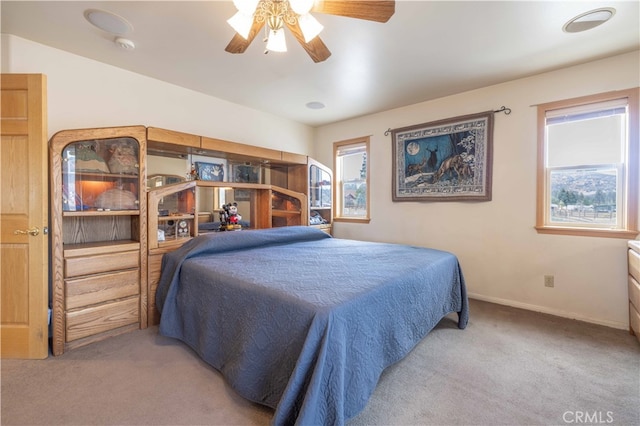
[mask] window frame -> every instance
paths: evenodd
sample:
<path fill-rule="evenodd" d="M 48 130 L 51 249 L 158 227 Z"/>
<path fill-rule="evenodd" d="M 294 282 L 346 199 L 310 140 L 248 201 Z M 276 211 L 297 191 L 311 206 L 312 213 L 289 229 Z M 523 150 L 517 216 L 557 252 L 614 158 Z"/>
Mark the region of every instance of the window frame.
<path fill-rule="evenodd" d="M 333 165 L 335 186 L 333 190 L 334 222 L 366 223 L 370 222 L 370 158 L 370 136 L 351 139 L 335 142 L 333 144 Z M 366 188 L 366 215 L 352 217 L 342 216 L 343 207 L 342 204 L 342 179 L 341 172 L 338 166 L 338 152 L 343 147 L 351 145 L 364 145 L 365 146 L 366 162 L 366 176 L 365 180 Z"/>
<path fill-rule="evenodd" d="M 639 149 L 639 109 L 640 88 L 615 91 L 537 105 L 537 174 L 536 229 L 538 233 L 545 234 L 633 239 L 638 235 L 638 195 L 640 154 Z M 549 111 L 615 100 L 626 99 L 628 107 L 628 144 L 626 148 L 627 154 L 623 165 L 624 173 L 622 186 L 624 190 L 624 201 L 621 206 L 625 213 L 625 219 L 621 228 L 581 227 L 575 225 L 569 226 L 552 225 L 546 224 L 547 204 L 548 195 L 547 190 L 547 180 L 550 174 L 546 166 L 546 116 Z"/>

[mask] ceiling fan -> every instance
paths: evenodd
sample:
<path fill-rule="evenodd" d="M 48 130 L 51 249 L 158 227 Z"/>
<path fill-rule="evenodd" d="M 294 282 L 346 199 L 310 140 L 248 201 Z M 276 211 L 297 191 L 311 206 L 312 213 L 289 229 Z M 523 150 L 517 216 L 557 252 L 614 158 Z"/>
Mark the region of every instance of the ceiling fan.
<path fill-rule="evenodd" d="M 284 27 L 288 28 L 316 64 L 330 58 L 331 52 L 318 36 L 323 27 L 310 13 L 320 13 L 373 21 L 384 23 L 388 21 L 395 12 L 395 0 L 389 0 L 233 0 L 238 12 L 228 22 L 237 32 L 224 50 L 230 53 L 244 53 L 258 33 L 266 26 L 267 54 L 268 50 L 279 51 L 286 51 L 286 46 L 284 38 Z"/>

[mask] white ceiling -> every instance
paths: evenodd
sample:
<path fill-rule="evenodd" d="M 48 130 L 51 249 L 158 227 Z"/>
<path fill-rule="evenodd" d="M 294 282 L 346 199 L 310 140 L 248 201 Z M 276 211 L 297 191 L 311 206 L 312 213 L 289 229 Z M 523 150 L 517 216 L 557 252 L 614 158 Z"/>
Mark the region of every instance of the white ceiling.
<path fill-rule="evenodd" d="M 96 2 L 74 1 L 1 1 L 1 31 L 249 107 L 315 126 L 408 105 L 634 50 L 640 48 L 640 1 L 396 1 L 396 13 L 386 24 L 320 14 L 314 15 L 326 27 L 320 36 L 333 54 L 326 62 L 314 63 L 291 34 L 287 33 L 288 52 L 263 54 L 264 44 L 260 34 L 244 54 L 230 54 L 223 50 L 234 34 L 226 21 L 236 11 L 231 1 L 100 1 Z M 135 50 L 127 51 L 115 46 L 113 35 L 93 27 L 82 16 L 87 8 L 100 8 L 117 14 L 128 20 L 135 29 L 125 36 L 136 44 Z M 584 33 L 566 33 L 561 30 L 566 22 L 577 15 L 601 7 L 613 7 L 617 12 L 609 22 Z M 311 101 L 323 102 L 327 108 L 315 111 L 304 106 Z"/>

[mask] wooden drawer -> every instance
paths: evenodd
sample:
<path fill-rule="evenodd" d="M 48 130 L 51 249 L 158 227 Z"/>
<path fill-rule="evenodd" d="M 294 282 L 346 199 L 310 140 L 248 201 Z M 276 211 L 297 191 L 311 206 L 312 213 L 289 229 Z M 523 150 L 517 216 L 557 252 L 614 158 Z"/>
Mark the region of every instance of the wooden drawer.
<path fill-rule="evenodd" d="M 109 274 L 93 275 L 85 278 L 81 278 L 65 280 L 65 286 L 66 296 L 65 301 L 67 310 L 70 310 L 82 307 L 101 303 L 112 300 L 138 295 L 140 291 L 139 286 L 139 269 L 133 269 Z"/>
<path fill-rule="evenodd" d="M 630 249 L 628 252 L 628 264 L 629 274 L 634 277 L 636 281 L 640 282 L 640 253 Z"/>
<path fill-rule="evenodd" d="M 140 253 L 137 251 L 122 252 L 100 255 L 73 257 L 65 258 L 65 278 L 115 271 L 133 268 L 138 268 L 140 264 Z"/>
<path fill-rule="evenodd" d="M 128 299 L 122 300 L 115 302 L 91 307 L 66 313 L 66 341 L 69 342 L 78 339 L 139 322 L 139 297 L 133 297 Z"/>
<path fill-rule="evenodd" d="M 634 305 L 637 311 L 640 311 L 640 283 L 631 276 L 630 275 L 628 279 L 629 295 L 629 302 Z"/>
<path fill-rule="evenodd" d="M 640 341 L 640 311 L 639 313 L 631 303 L 629 304 L 630 320 L 630 326 L 638 341 Z"/>

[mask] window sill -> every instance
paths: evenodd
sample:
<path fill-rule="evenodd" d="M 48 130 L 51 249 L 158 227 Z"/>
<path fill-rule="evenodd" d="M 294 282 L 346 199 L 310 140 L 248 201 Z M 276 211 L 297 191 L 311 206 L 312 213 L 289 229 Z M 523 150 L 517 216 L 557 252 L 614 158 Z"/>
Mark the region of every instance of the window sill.
<path fill-rule="evenodd" d="M 333 222 L 357 223 L 370 223 L 370 218 L 361 218 L 363 217 L 356 218 L 336 217 L 333 220 Z"/>
<path fill-rule="evenodd" d="M 612 238 L 635 239 L 639 232 L 634 230 L 619 230 L 587 228 L 574 228 L 562 227 L 540 226 L 535 227 L 538 233 L 543 234 L 565 235 L 574 236 L 582 236 L 597 237 Z"/>

